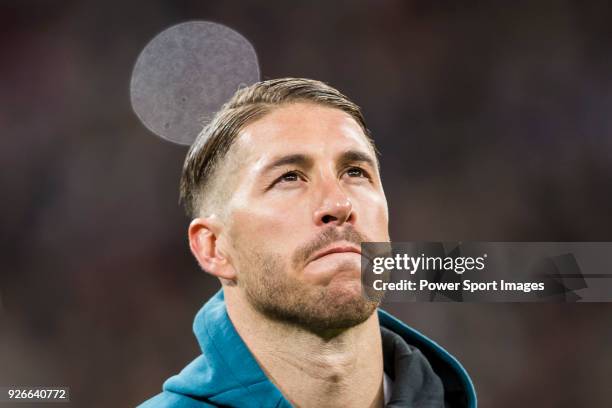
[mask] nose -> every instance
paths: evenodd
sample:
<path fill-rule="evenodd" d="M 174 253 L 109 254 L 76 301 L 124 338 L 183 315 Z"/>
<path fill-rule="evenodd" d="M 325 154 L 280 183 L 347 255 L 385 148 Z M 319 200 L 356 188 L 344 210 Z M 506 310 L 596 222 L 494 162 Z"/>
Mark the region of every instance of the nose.
<path fill-rule="evenodd" d="M 350 199 L 336 182 L 331 182 L 326 184 L 323 188 L 320 204 L 314 212 L 314 221 L 317 226 L 322 226 L 336 224 L 339 226 L 347 222 L 353 223 L 356 216 L 354 212 L 352 203 Z"/>

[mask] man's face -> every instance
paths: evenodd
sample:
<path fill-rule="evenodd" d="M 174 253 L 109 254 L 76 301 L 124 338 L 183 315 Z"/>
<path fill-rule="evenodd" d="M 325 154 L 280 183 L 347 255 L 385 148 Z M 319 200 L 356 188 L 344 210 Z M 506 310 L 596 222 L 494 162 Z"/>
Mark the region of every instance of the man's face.
<path fill-rule="evenodd" d="M 227 208 L 227 234 L 226 238 L 228 258 L 238 277 L 238 285 L 248 300 L 255 308 L 269 317 L 302 326 L 315 331 L 350 327 L 365 321 L 376 308 L 377 303 L 365 299 L 361 294 L 360 263 L 360 241 L 388 241 L 388 209 L 376 163 L 376 157 L 361 128 L 353 118 L 341 110 L 308 103 L 296 103 L 280 107 L 244 128 L 230 153 L 239 163 L 233 176 L 235 189 Z"/>

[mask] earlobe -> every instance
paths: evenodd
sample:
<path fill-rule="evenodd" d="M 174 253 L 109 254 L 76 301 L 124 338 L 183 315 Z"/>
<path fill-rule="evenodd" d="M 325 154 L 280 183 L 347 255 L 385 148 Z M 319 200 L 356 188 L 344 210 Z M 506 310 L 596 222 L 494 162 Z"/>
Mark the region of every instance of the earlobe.
<path fill-rule="evenodd" d="M 188 231 L 189 244 L 191 251 L 203 270 L 221 279 L 234 281 L 236 277 L 234 269 L 218 246 L 218 238 L 220 230 L 216 224 L 216 220 L 212 217 L 208 218 L 195 218 L 190 224 Z"/>

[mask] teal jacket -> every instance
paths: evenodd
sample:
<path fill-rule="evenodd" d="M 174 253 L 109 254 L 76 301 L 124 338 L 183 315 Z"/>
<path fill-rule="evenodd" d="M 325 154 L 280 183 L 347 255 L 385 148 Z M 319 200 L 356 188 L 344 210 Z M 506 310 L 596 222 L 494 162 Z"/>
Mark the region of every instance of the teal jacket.
<path fill-rule="evenodd" d="M 199 408 L 219 406 L 236 407 L 262 407 L 287 408 L 291 406 L 278 389 L 266 376 L 238 334 L 228 316 L 222 289 L 208 301 L 197 314 L 194 323 L 193 329 L 203 353 L 188 365 L 178 374 L 168 379 L 163 385 L 163 392 L 141 404 L 138 408 Z M 380 325 L 399 335 L 409 344 L 419 349 L 429 362 L 434 371 L 442 380 L 447 406 L 456 407 L 475 408 L 477 403 L 474 387 L 466 371 L 456 359 L 436 343 L 379 308 L 378 312 Z"/>

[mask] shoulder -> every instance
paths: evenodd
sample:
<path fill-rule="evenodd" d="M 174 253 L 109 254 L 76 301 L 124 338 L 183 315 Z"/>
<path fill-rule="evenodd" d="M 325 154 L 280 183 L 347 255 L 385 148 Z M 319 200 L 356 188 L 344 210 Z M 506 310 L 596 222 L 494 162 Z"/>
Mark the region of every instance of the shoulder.
<path fill-rule="evenodd" d="M 176 393 L 169 391 L 164 391 L 139 405 L 136 408 L 207 408 L 217 406 L 207 402 L 195 399 L 185 395 Z"/>

